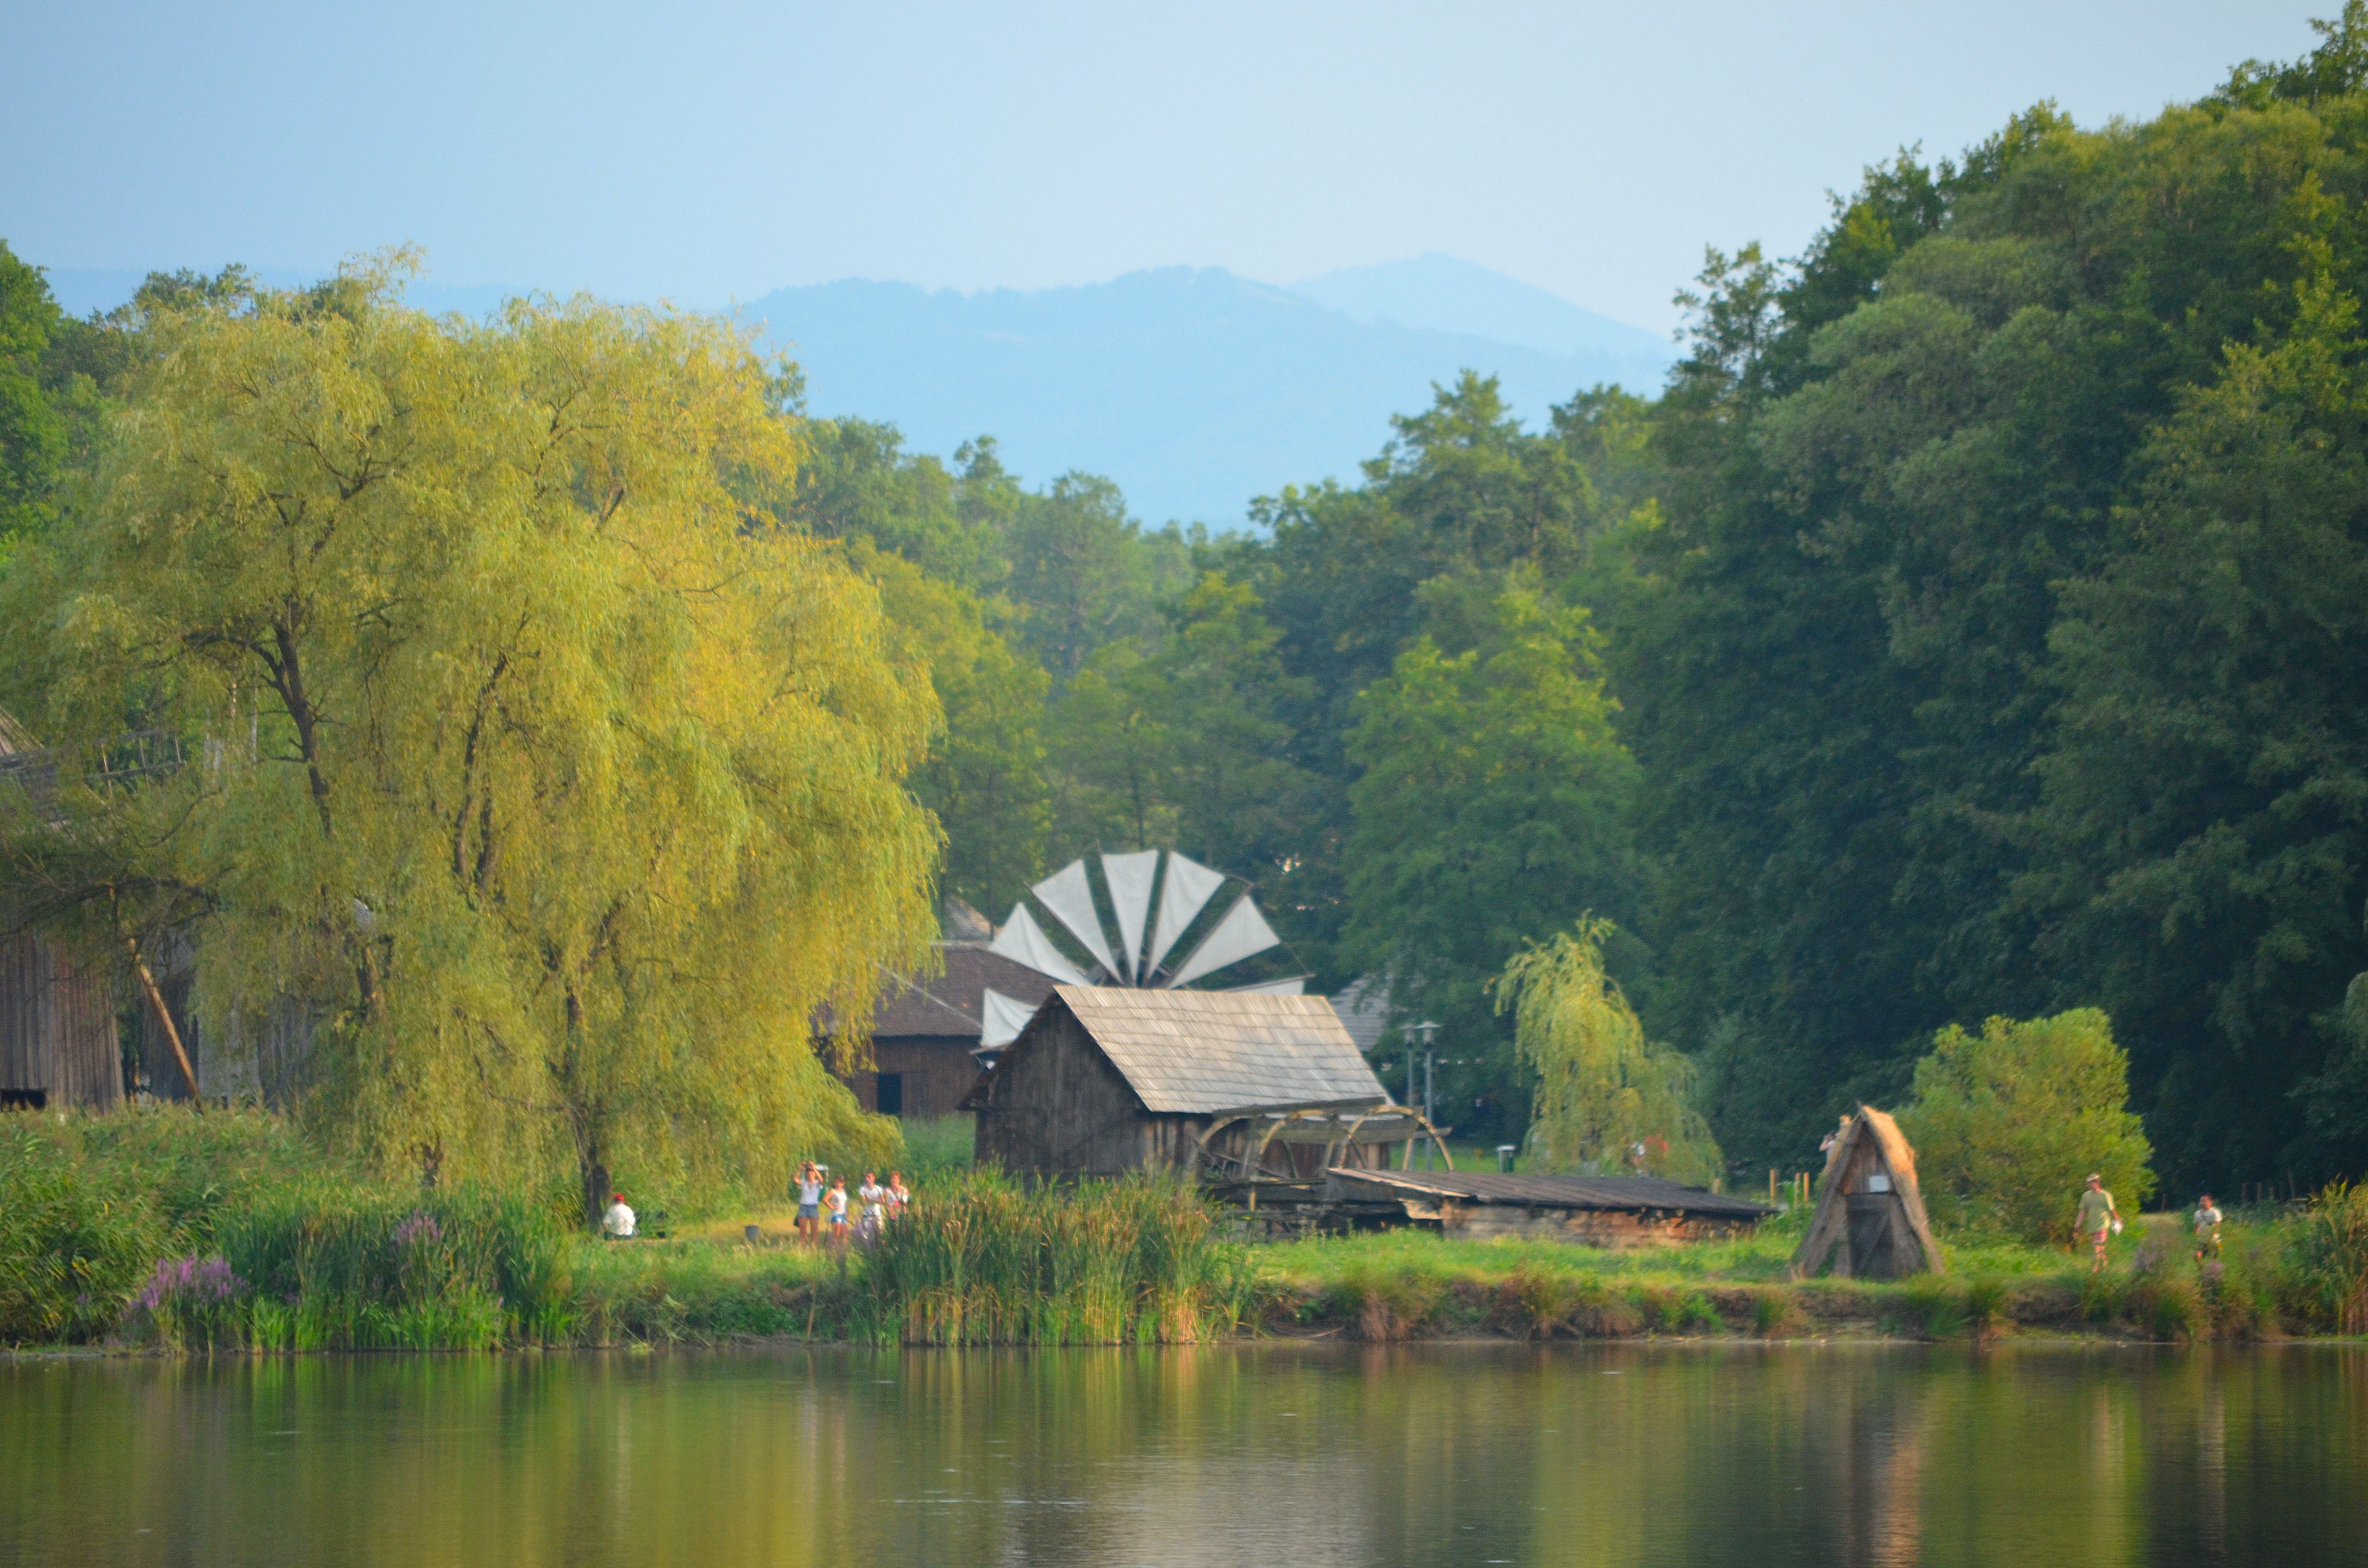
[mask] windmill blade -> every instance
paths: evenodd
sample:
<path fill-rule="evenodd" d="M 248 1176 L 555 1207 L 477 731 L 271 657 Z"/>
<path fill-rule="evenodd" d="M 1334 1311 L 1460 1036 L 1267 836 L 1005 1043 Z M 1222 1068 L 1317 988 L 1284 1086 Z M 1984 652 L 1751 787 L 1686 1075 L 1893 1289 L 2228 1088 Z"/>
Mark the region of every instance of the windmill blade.
<path fill-rule="evenodd" d="M 1223 917 L 1180 967 L 1163 985 L 1171 988 L 1280 944 L 1280 939 L 1257 909 L 1253 901 L 1246 892 Z"/>
<path fill-rule="evenodd" d="M 1120 927 L 1123 947 L 1121 958 L 1128 967 L 1123 978 L 1133 982 L 1138 978 L 1133 967 L 1139 960 L 1149 916 L 1159 851 L 1151 850 L 1100 857 L 1105 879 Z"/>
<path fill-rule="evenodd" d="M 1030 889 L 1114 979 L 1122 976 L 1120 965 L 1111 953 L 1094 901 L 1084 859 L 1078 859 Z"/>
<path fill-rule="evenodd" d="M 990 945 L 990 950 L 1065 983 L 1083 985 L 1090 983 L 1087 976 L 1053 945 L 1030 913 L 1024 903 L 1016 903 L 1009 918 Z"/>
<path fill-rule="evenodd" d="M 1304 974 L 1244 985 L 1222 988 L 1224 994 L 1242 994 L 1304 995 L 1305 982 L 1310 977 Z"/>
<path fill-rule="evenodd" d="M 983 991 L 981 1049 L 996 1049 L 1015 1041 L 1037 1010 L 1025 1004 L 990 989 Z"/>
<path fill-rule="evenodd" d="M 1224 883 L 1225 875 L 1170 851 L 1167 856 L 1151 940 L 1152 945 L 1143 971 L 1146 979 Z M 1165 984 L 1178 983 L 1172 979 Z"/>

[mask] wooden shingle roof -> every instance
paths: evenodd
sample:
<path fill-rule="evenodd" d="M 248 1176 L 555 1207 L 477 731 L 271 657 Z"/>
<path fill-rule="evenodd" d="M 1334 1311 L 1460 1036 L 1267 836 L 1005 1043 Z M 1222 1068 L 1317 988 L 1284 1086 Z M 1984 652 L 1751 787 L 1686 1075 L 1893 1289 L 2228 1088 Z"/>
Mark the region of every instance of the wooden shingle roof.
<path fill-rule="evenodd" d="M 1388 1098 L 1326 997 L 1063 985 L 1052 994 L 1076 1017 L 1151 1112 L 1200 1115 L 1269 1109 L 1372 1107 Z"/>

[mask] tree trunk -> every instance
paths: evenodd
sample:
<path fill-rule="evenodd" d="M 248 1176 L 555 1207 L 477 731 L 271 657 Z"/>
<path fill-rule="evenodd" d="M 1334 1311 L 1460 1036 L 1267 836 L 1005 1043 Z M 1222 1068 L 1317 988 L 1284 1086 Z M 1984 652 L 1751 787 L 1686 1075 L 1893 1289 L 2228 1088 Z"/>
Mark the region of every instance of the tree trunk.
<path fill-rule="evenodd" d="M 580 1160 L 587 1221 L 596 1230 L 601 1222 L 609 1201 L 611 1192 L 609 1170 L 598 1155 Z"/>

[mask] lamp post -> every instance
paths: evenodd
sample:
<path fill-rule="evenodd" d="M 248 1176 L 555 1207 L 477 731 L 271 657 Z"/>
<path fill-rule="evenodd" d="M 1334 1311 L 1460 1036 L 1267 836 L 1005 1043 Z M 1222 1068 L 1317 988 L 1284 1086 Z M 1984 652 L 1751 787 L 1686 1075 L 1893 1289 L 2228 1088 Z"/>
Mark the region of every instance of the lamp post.
<path fill-rule="evenodd" d="M 1423 1112 L 1427 1125 L 1433 1122 L 1435 1097 L 1435 1038 L 1440 1027 L 1435 1021 L 1425 1020 L 1412 1026 L 1412 1031 L 1420 1038 L 1424 1059 Z M 1430 1169 L 1431 1145 L 1424 1144 L 1424 1169 Z M 1412 1055 L 1409 1050 L 1408 1064 L 1409 1097 L 1412 1098 Z"/>

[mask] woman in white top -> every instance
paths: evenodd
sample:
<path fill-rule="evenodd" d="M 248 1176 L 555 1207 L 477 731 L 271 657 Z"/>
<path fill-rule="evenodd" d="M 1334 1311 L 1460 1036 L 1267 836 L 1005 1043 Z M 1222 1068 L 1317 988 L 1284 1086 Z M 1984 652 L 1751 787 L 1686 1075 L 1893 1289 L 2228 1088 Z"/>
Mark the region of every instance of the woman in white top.
<path fill-rule="evenodd" d="M 861 1236 L 867 1242 L 876 1238 L 884 1221 L 884 1205 L 888 1191 L 878 1183 L 875 1172 L 867 1171 L 857 1194 L 862 1204 L 861 1218 Z"/>

